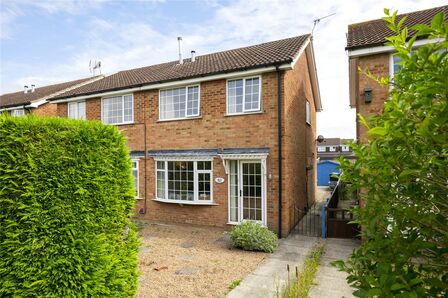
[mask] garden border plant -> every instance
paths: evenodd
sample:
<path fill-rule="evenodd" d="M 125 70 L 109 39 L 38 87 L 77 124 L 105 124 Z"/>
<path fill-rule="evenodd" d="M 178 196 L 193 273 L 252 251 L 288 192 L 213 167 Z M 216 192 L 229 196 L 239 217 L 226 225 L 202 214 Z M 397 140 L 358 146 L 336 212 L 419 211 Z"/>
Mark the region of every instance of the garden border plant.
<path fill-rule="evenodd" d="M 134 226 L 129 219 L 135 204 L 129 154 L 124 138 L 116 127 L 104 125 L 99 122 L 74 120 L 58 118 L 41 118 L 36 116 L 16 117 L 0 115 L 0 297 L 131 297 L 136 293 L 138 275 L 137 266 L 138 241 Z"/>
<path fill-rule="evenodd" d="M 234 247 L 241 248 L 244 250 L 255 251 L 260 251 L 272 253 L 277 249 L 278 245 L 278 239 L 277 235 L 266 227 L 258 223 L 248 220 L 237 225 L 232 229 L 231 234 L 231 240 Z"/>
<path fill-rule="evenodd" d="M 310 289 L 313 284 L 315 278 L 322 255 L 325 253 L 325 242 L 320 241 L 314 245 L 311 250 L 310 253 L 305 260 L 302 270 L 301 269 L 299 273 L 297 266 L 296 268 L 294 281 L 291 284 L 289 281 L 289 276 L 290 272 L 288 266 L 288 283 L 283 291 L 282 295 L 278 295 L 279 297 L 292 298 L 307 298 Z"/>

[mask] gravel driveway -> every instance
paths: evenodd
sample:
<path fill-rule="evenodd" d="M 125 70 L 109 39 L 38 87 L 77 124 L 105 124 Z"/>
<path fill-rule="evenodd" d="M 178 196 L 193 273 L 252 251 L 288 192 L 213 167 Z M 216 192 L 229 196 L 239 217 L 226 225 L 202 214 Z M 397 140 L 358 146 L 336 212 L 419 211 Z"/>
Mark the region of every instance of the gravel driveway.
<path fill-rule="evenodd" d="M 139 220 L 135 222 L 139 228 L 142 239 L 142 244 L 139 255 L 140 279 L 140 286 L 137 297 L 223 297 L 230 291 L 229 286 L 233 281 L 240 280 L 252 272 L 265 257 L 266 253 L 254 252 L 248 252 L 231 248 L 228 231 L 220 228 L 191 226 L 185 225 L 170 225 L 158 224 L 147 221 Z"/>

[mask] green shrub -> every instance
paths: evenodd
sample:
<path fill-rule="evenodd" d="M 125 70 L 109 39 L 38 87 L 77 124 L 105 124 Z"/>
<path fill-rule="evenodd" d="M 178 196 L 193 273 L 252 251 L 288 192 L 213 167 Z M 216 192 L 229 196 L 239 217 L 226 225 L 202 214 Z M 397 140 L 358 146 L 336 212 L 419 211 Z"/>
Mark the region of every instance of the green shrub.
<path fill-rule="evenodd" d="M 276 234 L 269 230 L 265 227 L 259 224 L 252 221 L 244 221 L 244 222 L 234 227 L 231 232 L 231 239 L 233 246 L 246 250 L 255 251 L 274 252 L 278 245 L 278 239 Z"/>
<path fill-rule="evenodd" d="M 137 287 L 137 260 L 138 242 L 134 226 L 130 221 L 130 215 L 134 206 L 134 200 L 130 161 L 124 139 L 115 127 L 93 122 L 54 118 L 24 117 L 15 118 L 2 115 L 0 121 L 0 297 L 133 297 Z"/>

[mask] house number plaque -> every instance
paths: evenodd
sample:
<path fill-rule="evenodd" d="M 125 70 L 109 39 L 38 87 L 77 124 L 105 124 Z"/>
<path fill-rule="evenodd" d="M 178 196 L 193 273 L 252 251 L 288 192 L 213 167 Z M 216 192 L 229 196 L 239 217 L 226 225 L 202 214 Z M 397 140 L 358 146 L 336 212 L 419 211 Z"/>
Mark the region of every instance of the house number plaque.
<path fill-rule="evenodd" d="M 224 183 L 225 179 L 224 181 L 224 178 L 220 177 L 216 177 L 215 180 L 216 183 L 220 184 Z"/>

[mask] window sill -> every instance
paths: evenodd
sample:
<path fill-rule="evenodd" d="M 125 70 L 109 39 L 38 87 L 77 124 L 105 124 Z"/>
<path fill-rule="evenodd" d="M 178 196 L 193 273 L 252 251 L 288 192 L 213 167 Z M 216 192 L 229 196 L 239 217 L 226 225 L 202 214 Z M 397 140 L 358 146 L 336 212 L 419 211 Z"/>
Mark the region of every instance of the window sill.
<path fill-rule="evenodd" d="M 118 126 L 127 125 L 131 125 L 135 124 L 134 122 L 130 122 L 118 123 L 111 123 L 105 124 L 107 123 L 102 122 L 103 124 L 108 125 Z"/>
<path fill-rule="evenodd" d="M 215 203 L 212 201 L 203 202 L 199 201 L 187 201 L 169 200 L 157 199 L 153 199 L 153 201 L 164 203 L 174 204 L 185 205 L 189 205 L 208 206 L 216 206 L 220 204 Z"/>
<path fill-rule="evenodd" d="M 225 224 L 230 225 L 234 226 L 239 225 L 245 221 L 247 220 L 243 220 L 242 222 L 228 222 Z M 265 225 L 262 221 L 252 221 L 259 224 L 260 224 L 265 227 L 266 227 L 266 223 Z"/>
<path fill-rule="evenodd" d="M 191 120 L 202 119 L 202 116 L 194 116 L 192 117 L 181 118 L 169 119 L 160 119 L 156 121 L 158 122 L 165 122 L 178 121 Z"/>
<path fill-rule="evenodd" d="M 144 198 L 139 197 L 135 197 L 135 200 L 144 200 Z"/>
<path fill-rule="evenodd" d="M 266 113 L 263 111 L 251 111 L 253 112 L 247 112 L 239 113 L 229 114 L 227 113 L 223 116 L 227 117 L 238 116 L 253 115 Z"/>

